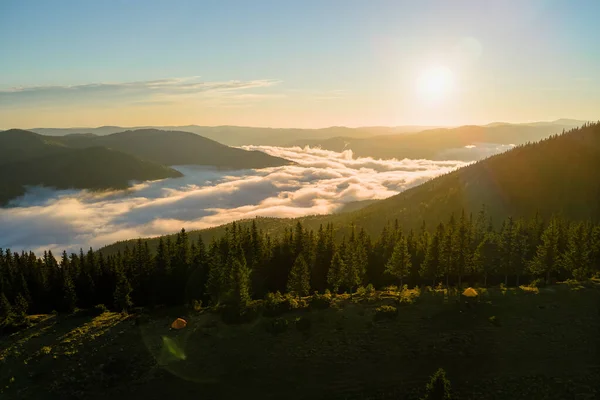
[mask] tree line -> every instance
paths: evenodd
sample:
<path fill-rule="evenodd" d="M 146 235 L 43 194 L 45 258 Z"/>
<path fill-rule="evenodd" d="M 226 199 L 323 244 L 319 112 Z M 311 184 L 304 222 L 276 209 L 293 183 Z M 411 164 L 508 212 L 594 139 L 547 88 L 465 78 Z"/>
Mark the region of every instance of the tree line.
<path fill-rule="evenodd" d="M 178 305 L 197 301 L 206 304 L 243 304 L 276 292 L 304 296 L 316 291 L 351 292 L 370 283 L 376 288 L 390 285 L 487 285 L 494 284 L 517 285 L 534 280 L 586 279 L 600 273 L 600 225 L 587 221 L 569 221 L 557 216 L 544 220 L 537 215 L 529 219 L 508 218 L 495 227 L 484 208 L 476 215 L 454 215 L 430 230 L 424 225 L 418 230 L 403 231 L 397 221 L 384 226 L 379 236 L 373 239 L 363 230 L 352 229 L 340 242 L 335 240 L 335 227 L 329 223 L 315 231 L 304 228 L 300 222 L 277 238 L 257 229 L 256 223 L 244 228 L 234 222 L 221 238 L 214 238 L 207 246 L 201 239 L 191 242 L 184 228 L 173 238 L 161 238 L 155 253 L 150 252 L 147 241 L 140 239 L 131 247 L 114 255 L 106 256 L 91 249 L 68 255 L 65 251 L 58 259 L 48 250 L 40 258 L 32 252 L 17 253 L 0 249 L 0 319 L 12 313 L 44 313 L 54 311 L 68 312 L 101 304 L 118 311 L 133 306 Z"/>

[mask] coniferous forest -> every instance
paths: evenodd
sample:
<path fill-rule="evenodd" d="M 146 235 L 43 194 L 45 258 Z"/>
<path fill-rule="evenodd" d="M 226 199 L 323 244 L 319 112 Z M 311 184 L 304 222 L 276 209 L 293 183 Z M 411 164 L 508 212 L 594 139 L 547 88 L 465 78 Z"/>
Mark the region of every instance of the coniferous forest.
<path fill-rule="evenodd" d="M 56 255 L 49 251 L 37 256 L 33 252 L 17 254 L 8 249 L 0 252 L 0 304 L 3 317 L 30 313 L 67 312 L 102 304 L 113 310 L 126 310 L 133 306 L 179 305 L 200 302 L 205 305 L 244 305 L 253 299 L 262 299 L 270 293 L 288 293 L 293 296 L 306 296 L 315 292 L 352 293 L 361 287 L 381 288 L 389 285 L 428 286 L 472 286 L 537 284 L 570 279 L 584 280 L 600 272 L 600 225 L 587 221 L 569 221 L 557 216 L 544 220 L 537 216 L 527 219 L 505 219 L 496 229 L 483 208 L 477 215 L 453 215 L 438 226 L 406 231 L 396 222 L 387 223 L 378 238 L 372 238 L 362 230 L 354 230 L 340 241 L 335 240 L 335 227 L 330 224 L 315 231 L 305 229 L 300 223 L 279 237 L 272 237 L 257 229 L 254 223 L 247 229 L 233 223 L 222 237 L 213 239 L 211 243 L 191 242 L 183 228 L 174 240 L 161 238 L 155 254 L 150 251 L 147 242 L 140 239 L 134 246 L 114 255 L 106 256 L 91 249 L 74 254 Z"/>

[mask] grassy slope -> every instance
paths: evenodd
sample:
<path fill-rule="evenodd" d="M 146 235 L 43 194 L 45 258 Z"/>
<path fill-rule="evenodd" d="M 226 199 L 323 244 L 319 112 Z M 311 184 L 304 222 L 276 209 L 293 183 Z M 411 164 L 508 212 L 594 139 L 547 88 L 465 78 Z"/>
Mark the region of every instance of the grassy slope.
<path fill-rule="evenodd" d="M 396 304 L 397 293 L 379 293 L 380 300 L 342 297 L 335 308 L 318 311 L 299 311 L 282 316 L 291 322 L 288 331 L 275 335 L 266 332 L 265 326 L 272 319 L 264 317 L 245 325 L 225 325 L 215 313 L 160 309 L 149 321 L 137 326 L 133 317 L 109 312 L 94 318 L 39 317 L 43 321 L 28 330 L 0 340 L 0 382 L 5 398 L 110 398 L 115 399 L 214 398 L 249 398 L 274 399 L 333 398 L 362 399 L 366 398 L 417 399 L 429 376 L 439 367 L 445 368 L 459 399 L 594 399 L 599 394 L 600 364 L 599 352 L 600 340 L 600 289 L 573 287 L 562 284 L 533 293 L 516 289 L 487 291 L 475 307 L 468 309 L 441 292 L 422 293 L 412 305 L 400 306 L 397 319 L 374 322 L 374 307 L 386 303 Z M 175 359 L 165 348 L 163 336 L 168 337 L 180 346 L 185 354 L 185 360 Z M 190 324 L 181 332 L 168 331 L 169 323 L 177 316 L 184 316 Z M 311 330 L 301 332 L 294 327 L 295 318 L 311 319 Z M 490 316 L 495 316 L 498 324 L 490 324 Z"/>

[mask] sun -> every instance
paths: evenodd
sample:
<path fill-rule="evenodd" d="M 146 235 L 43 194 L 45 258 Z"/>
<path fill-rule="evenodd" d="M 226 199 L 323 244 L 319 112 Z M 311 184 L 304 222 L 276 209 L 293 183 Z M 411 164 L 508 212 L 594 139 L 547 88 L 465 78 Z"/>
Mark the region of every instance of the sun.
<path fill-rule="evenodd" d="M 434 103 L 442 101 L 448 97 L 454 89 L 454 76 L 451 70 L 444 66 L 433 66 L 423 71 L 418 78 L 416 84 L 417 93 L 422 100 L 427 102 Z"/>

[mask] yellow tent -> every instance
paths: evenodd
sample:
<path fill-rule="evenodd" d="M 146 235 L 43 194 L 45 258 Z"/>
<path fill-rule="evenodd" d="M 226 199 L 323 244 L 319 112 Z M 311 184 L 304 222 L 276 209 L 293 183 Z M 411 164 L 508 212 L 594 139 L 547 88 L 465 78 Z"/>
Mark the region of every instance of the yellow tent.
<path fill-rule="evenodd" d="M 178 318 L 172 322 L 171 327 L 173 329 L 179 330 L 185 328 L 187 324 L 187 323 L 184 319 L 180 318 Z"/>
<path fill-rule="evenodd" d="M 477 291 L 474 289 L 470 287 L 466 289 L 465 290 L 462 294 L 463 296 L 468 297 L 477 297 L 478 295 Z"/>

